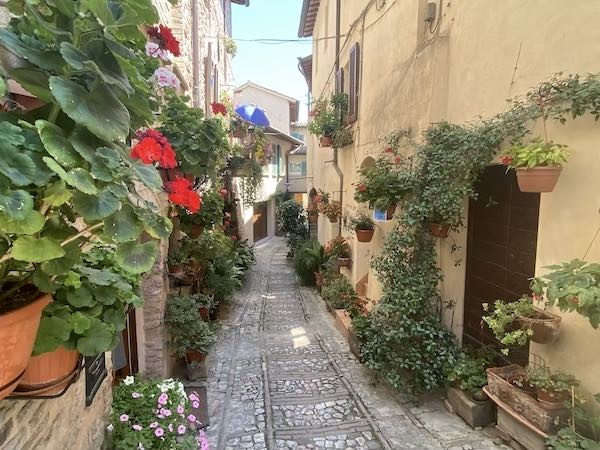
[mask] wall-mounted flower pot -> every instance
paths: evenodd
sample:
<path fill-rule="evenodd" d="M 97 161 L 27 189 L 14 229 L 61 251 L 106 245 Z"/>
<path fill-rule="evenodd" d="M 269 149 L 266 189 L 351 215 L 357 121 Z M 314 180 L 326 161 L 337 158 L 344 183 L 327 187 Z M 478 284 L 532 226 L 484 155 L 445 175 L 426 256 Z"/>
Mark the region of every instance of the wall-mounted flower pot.
<path fill-rule="evenodd" d="M 338 265 L 339 267 L 350 268 L 352 265 L 352 260 L 349 258 L 345 258 L 339 257 L 338 260 Z"/>
<path fill-rule="evenodd" d="M 192 224 L 189 230 L 186 234 L 192 239 L 196 239 L 201 235 L 204 230 L 204 226 L 197 224 Z"/>
<path fill-rule="evenodd" d="M 180 264 L 168 264 L 169 273 L 172 274 L 178 274 L 183 272 L 183 266 Z"/>
<path fill-rule="evenodd" d="M 392 205 L 387 208 L 387 219 L 390 220 L 392 219 L 396 210 L 397 206 L 396 204 Z"/>
<path fill-rule="evenodd" d="M 534 307 L 535 311 L 533 317 L 518 316 L 517 321 L 522 329 L 530 329 L 534 332 L 531 338 L 532 341 L 540 344 L 550 344 L 556 341 L 560 331 L 561 317 L 555 315 L 543 310 Z"/>
<path fill-rule="evenodd" d="M 76 374 L 79 361 L 79 353 L 75 350 L 70 350 L 60 347 L 54 351 L 31 357 L 26 370 L 14 394 L 17 395 L 54 395 L 60 393 L 69 385 Z"/>
<path fill-rule="evenodd" d="M 320 147 L 325 148 L 331 147 L 333 144 L 333 137 L 329 136 L 323 136 L 319 139 L 319 143 Z"/>
<path fill-rule="evenodd" d="M 232 137 L 242 139 L 246 137 L 247 133 L 247 131 L 246 130 L 242 128 L 237 128 L 239 129 L 234 129 L 231 133 L 231 135 Z"/>
<path fill-rule="evenodd" d="M 449 233 L 449 228 L 451 227 L 447 224 L 441 224 L 433 222 L 429 222 L 429 230 L 431 234 L 435 237 L 442 238 L 447 238 Z"/>
<path fill-rule="evenodd" d="M 338 222 L 338 218 L 336 217 L 328 217 L 329 222 L 332 223 L 336 223 Z"/>
<path fill-rule="evenodd" d="M 358 242 L 371 242 L 372 239 L 375 231 L 374 229 L 361 230 L 357 229 L 358 230 L 355 230 Z"/>
<path fill-rule="evenodd" d="M 563 167 L 557 166 L 551 166 L 547 167 L 541 166 L 540 167 L 526 168 L 515 168 L 516 172 L 519 189 L 523 192 L 541 193 L 544 192 L 553 192 Z"/>
<path fill-rule="evenodd" d="M 23 375 L 31 355 L 40 321 L 42 311 L 52 298 L 47 294 L 41 296 L 30 304 L 0 315 L 0 340 L 2 347 L 0 355 L 0 400 L 10 394 L 16 387 Z"/>
<path fill-rule="evenodd" d="M 210 311 L 208 307 L 204 306 L 203 306 L 199 308 L 199 313 L 202 319 L 204 320 L 208 320 L 210 315 Z"/>

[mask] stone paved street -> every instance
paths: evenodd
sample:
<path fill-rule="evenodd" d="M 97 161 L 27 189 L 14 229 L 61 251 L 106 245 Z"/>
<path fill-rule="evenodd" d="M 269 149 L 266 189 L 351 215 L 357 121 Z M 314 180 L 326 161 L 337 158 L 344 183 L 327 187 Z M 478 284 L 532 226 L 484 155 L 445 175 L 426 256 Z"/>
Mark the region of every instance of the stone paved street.
<path fill-rule="evenodd" d="M 208 431 L 212 450 L 257 449 L 424 449 L 461 449 L 484 450 L 503 448 L 495 445 L 492 436 L 485 431 L 473 431 L 457 417 L 446 413 L 438 399 L 425 400 L 417 406 L 391 390 L 382 383 L 374 384 L 370 372 L 360 365 L 335 327 L 333 319 L 313 290 L 298 287 L 293 269 L 287 258 L 284 240 L 274 239 L 256 246 L 258 263 L 249 274 L 247 285 L 232 301 L 224 318 L 218 343 L 209 357 L 208 399 L 211 424 Z"/>

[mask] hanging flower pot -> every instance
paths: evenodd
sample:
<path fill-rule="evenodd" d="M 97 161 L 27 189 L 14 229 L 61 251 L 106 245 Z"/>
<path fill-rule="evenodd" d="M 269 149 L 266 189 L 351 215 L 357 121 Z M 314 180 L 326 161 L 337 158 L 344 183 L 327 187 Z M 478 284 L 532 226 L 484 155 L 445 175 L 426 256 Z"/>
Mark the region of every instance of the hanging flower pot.
<path fill-rule="evenodd" d="M 320 147 L 325 148 L 332 147 L 333 143 L 333 137 L 331 136 L 322 136 L 321 138 L 320 136 L 319 143 Z"/>
<path fill-rule="evenodd" d="M 561 317 L 555 315 L 534 307 L 534 312 L 529 316 L 518 316 L 517 321 L 522 329 L 529 329 L 533 331 L 531 338 L 532 341 L 541 344 L 551 344 L 556 340 L 559 334 L 561 321 Z"/>
<path fill-rule="evenodd" d="M 374 229 L 359 229 L 355 230 L 358 242 L 363 242 L 363 243 L 367 242 L 371 242 L 372 239 L 374 235 Z"/>
<path fill-rule="evenodd" d="M 523 192 L 541 193 L 544 192 L 553 192 L 563 167 L 557 166 L 536 166 L 538 167 L 526 168 L 515 168 L 516 172 L 519 189 Z"/>
<path fill-rule="evenodd" d="M 431 234 L 435 237 L 442 238 L 447 238 L 449 234 L 449 228 L 450 228 L 449 224 L 442 224 L 433 222 L 429 222 L 429 230 Z"/>
<path fill-rule="evenodd" d="M 0 354 L 0 395 L 0 400 L 4 398 L 14 390 L 22 377 L 29 361 L 35 340 L 41 317 L 42 310 L 51 301 L 51 297 L 46 294 L 39 297 L 33 302 L 27 305 L 0 315 L 0 340 L 2 347 Z"/>
<path fill-rule="evenodd" d="M 328 216 L 328 219 L 330 223 L 337 223 L 338 219 L 338 217 L 336 216 Z"/>
<path fill-rule="evenodd" d="M 192 239 L 196 239 L 201 235 L 204 230 L 203 226 L 199 224 L 192 224 L 189 230 L 186 234 Z"/>
<path fill-rule="evenodd" d="M 351 268 L 352 262 L 350 258 L 340 257 L 338 259 L 338 266 L 341 267 L 347 268 Z"/>
<path fill-rule="evenodd" d="M 59 393 L 64 390 L 76 375 L 79 358 L 79 353 L 75 350 L 69 350 L 59 347 L 57 350 L 39 355 L 31 357 L 26 370 L 17 388 L 14 393 L 16 395 L 54 395 Z"/>

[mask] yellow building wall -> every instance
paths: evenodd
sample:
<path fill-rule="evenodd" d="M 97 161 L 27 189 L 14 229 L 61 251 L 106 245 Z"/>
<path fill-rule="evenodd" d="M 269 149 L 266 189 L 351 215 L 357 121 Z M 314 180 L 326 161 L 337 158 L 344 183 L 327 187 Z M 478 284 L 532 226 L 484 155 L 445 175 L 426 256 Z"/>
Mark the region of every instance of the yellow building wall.
<path fill-rule="evenodd" d="M 443 1 L 441 13 L 431 26 L 423 21 L 426 4 L 425 0 L 403 1 L 387 1 L 379 11 L 376 2 L 342 1 L 340 65 L 347 65 L 349 48 L 356 42 L 360 43 L 361 65 L 358 121 L 354 125 L 355 143 L 339 150 L 339 166 L 344 175 L 342 193 L 345 213 L 357 210 L 353 195 L 358 169 L 367 156 L 375 157 L 383 149 L 378 140 L 393 131 L 406 127 L 416 138 L 431 123 L 444 119 L 461 124 L 505 110 L 507 98 L 521 95 L 558 72 L 583 74 L 600 72 L 600 28 L 592 25 L 600 21 L 600 2 L 595 0 L 563 0 Z M 563 125 L 553 123 L 548 126 L 548 137 L 573 149 L 555 192 L 541 195 L 536 274 L 542 274 L 546 265 L 583 256 L 600 223 L 600 125 L 587 118 L 581 118 Z M 592 393 L 600 392 L 600 330 L 594 330 L 585 319 L 573 314 L 564 314 L 562 331 L 558 342 L 550 346 L 532 345 L 531 350 L 554 368 L 568 370 L 581 379 L 584 390 Z M 444 301 L 457 301 L 451 324 L 449 311 L 446 320 L 460 340 L 462 331 L 466 250 L 466 229 L 438 242 L 439 263 L 444 275 L 440 288 Z M 322 189 L 339 199 L 340 192 L 339 179 L 333 167 L 333 150 L 320 148 L 315 137 L 309 136 L 308 186 Z M 335 39 L 313 42 L 313 96 L 329 95 L 334 87 Z M 314 39 L 335 35 L 335 0 L 322 0 L 313 33 Z M 353 243 L 355 256 L 376 255 L 381 251 L 386 235 L 395 225 L 379 221 L 372 244 Z M 324 242 L 337 235 L 338 228 L 319 217 L 319 241 Z M 382 293 L 372 270 L 369 276 L 368 295 L 377 299 Z M 345 273 L 356 283 L 366 272 L 368 265 L 359 262 L 360 269 Z M 600 237 L 591 248 L 587 261 L 600 260 Z M 534 124 L 536 134 L 541 132 L 540 124 Z M 460 250 L 451 253 L 454 243 Z"/>

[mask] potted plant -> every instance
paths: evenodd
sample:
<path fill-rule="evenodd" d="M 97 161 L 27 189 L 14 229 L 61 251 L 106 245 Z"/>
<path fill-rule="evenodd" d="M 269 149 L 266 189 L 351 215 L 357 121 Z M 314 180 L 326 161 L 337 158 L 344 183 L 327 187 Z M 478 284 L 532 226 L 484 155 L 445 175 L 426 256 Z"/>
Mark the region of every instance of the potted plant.
<path fill-rule="evenodd" d="M 204 229 L 211 229 L 214 225 L 222 223 L 223 217 L 224 201 L 219 189 L 213 188 L 203 192 L 202 197 L 202 207 L 196 214 L 188 214 L 183 208 L 179 208 L 179 216 L 182 230 L 192 239 L 198 238 Z"/>
<path fill-rule="evenodd" d="M 370 216 L 363 212 L 359 212 L 356 216 L 351 217 L 348 222 L 348 226 L 355 231 L 357 238 L 358 242 L 369 242 L 373 239 L 375 225 L 373 221 Z"/>
<path fill-rule="evenodd" d="M 183 273 L 184 265 L 188 262 L 189 258 L 185 255 L 180 252 L 169 255 L 167 262 L 169 271 L 170 274 L 175 275 Z"/>
<path fill-rule="evenodd" d="M 223 39 L 224 46 L 225 48 L 225 52 L 233 57 L 235 57 L 237 50 L 237 45 L 235 41 L 231 37 L 227 36 L 226 35 Z"/>
<path fill-rule="evenodd" d="M 482 389 L 487 383 L 486 369 L 491 366 L 493 358 L 490 353 L 483 351 L 476 352 L 462 352 L 458 357 L 457 361 L 451 369 L 447 379 L 453 384 L 447 388 L 448 401 L 456 412 L 473 428 L 485 426 L 495 421 L 495 412 L 492 404 L 488 397 Z"/>
<path fill-rule="evenodd" d="M 194 297 L 187 295 L 172 296 L 168 300 L 165 315 L 165 322 L 169 329 L 171 336 L 172 347 L 176 356 L 185 359 L 186 363 L 196 362 L 200 362 L 204 361 L 209 350 L 215 341 L 215 329 L 212 324 L 203 320 L 198 312 L 200 306 Z"/>
<path fill-rule="evenodd" d="M 307 240 L 299 246 L 294 255 L 294 267 L 300 278 L 301 283 L 305 285 L 314 285 L 318 274 L 320 274 L 323 267 L 328 258 L 323 247 L 318 241 L 312 240 Z"/>
<path fill-rule="evenodd" d="M 309 115 L 311 118 L 308 123 L 308 130 L 310 133 L 319 137 L 319 145 L 322 147 L 331 147 L 333 144 L 333 139 L 336 131 L 340 126 L 337 116 L 329 100 L 322 98 L 315 102 L 314 106 Z"/>
<path fill-rule="evenodd" d="M 501 156 L 501 160 L 507 167 L 515 169 L 519 187 L 522 192 L 552 192 L 556 185 L 562 169 L 562 164 L 566 163 L 568 152 L 566 145 L 555 144 L 551 141 L 547 141 L 537 138 L 525 145 L 522 144 L 513 146 L 510 150 Z"/>
<path fill-rule="evenodd" d="M 525 296 L 513 302 L 496 301 L 491 312 L 487 303 L 483 305 L 485 313 L 483 319 L 500 342 L 506 346 L 521 346 L 526 344 L 529 339 L 542 344 L 552 343 L 557 338 L 561 321 L 560 317 L 551 314 L 534 306 L 531 297 Z"/>
<path fill-rule="evenodd" d="M 546 267 L 550 271 L 543 276 L 535 278 L 532 282 L 532 292 L 541 298 L 545 295 L 549 305 L 556 306 L 562 311 L 574 311 L 588 318 L 592 327 L 597 328 L 600 324 L 600 264 L 589 263 L 576 259 L 572 261 Z"/>
<path fill-rule="evenodd" d="M 561 371 L 552 371 L 546 366 L 529 366 L 527 369 L 527 378 L 530 384 L 536 388 L 537 398 L 543 407 L 549 409 L 561 409 L 565 408 L 565 402 L 569 401 L 571 397 L 573 388 L 579 385 L 579 381 L 572 375 Z"/>
<path fill-rule="evenodd" d="M 328 257 L 332 259 L 337 261 L 338 267 L 350 268 L 352 263 L 351 258 L 352 250 L 349 244 L 345 238 L 341 236 L 338 236 L 327 243 L 325 247 L 325 252 Z"/>
<path fill-rule="evenodd" d="M 323 287 L 322 292 L 322 296 L 331 312 L 340 309 L 347 310 L 351 317 L 355 317 L 362 312 L 362 305 L 356 292 L 346 277 L 341 277 L 333 278 L 330 283 Z"/>
<path fill-rule="evenodd" d="M 208 320 L 211 311 L 215 308 L 217 304 L 215 301 L 213 296 L 205 294 L 193 294 L 192 299 L 199 307 L 198 311 L 200 315 L 203 320 Z"/>
<path fill-rule="evenodd" d="M 326 202 L 322 200 L 319 204 L 319 211 L 326 216 L 331 223 L 335 223 L 341 218 L 342 214 L 342 210 L 341 203 L 335 200 L 327 201 Z"/>
<path fill-rule="evenodd" d="M 373 165 L 359 169 L 359 180 L 355 185 L 354 199 L 361 203 L 368 203 L 371 208 L 387 211 L 387 217 L 391 218 L 396 210 L 397 204 L 401 203 L 412 191 L 414 181 L 412 175 L 412 160 L 405 157 L 392 147 L 388 147 L 375 161 Z"/>
<path fill-rule="evenodd" d="M 432 236 L 440 238 L 447 238 L 449 234 L 450 225 L 449 224 L 441 223 L 430 221 L 428 225 L 429 230 Z"/>

